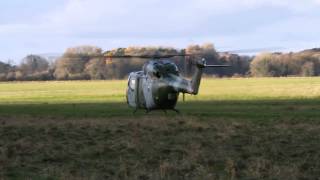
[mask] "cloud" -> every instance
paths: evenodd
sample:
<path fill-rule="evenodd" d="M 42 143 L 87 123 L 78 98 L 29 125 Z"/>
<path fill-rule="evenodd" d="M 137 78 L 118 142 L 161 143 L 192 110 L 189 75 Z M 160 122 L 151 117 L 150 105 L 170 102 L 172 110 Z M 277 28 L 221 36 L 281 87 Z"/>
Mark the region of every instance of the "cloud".
<path fill-rule="evenodd" d="M 63 48 L 80 44 L 95 44 L 105 48 L 130 45 L 145 45 L 152 44 L 177 45 L 181 47 L 189 43 L 196 43 L 204 41 L 212 41 L 219 47 L 247 48 L 267 45 L 278 46 L 301 43 L 312 40 L 312 42 L 320 41 L 314 33 L 318 28 L 317 21 L 320 17 L 318 11 L 320 4 L 320 0 L 232 0 L 139 0 L 132 1 L 126 0 L 67 0 L 53 8 L 39 13 L 30 9 L 35 14 L 32 20 L 25 18 L 17 23 L 0 24 L 0 48 L 18 49 L 11 52 L 21 52 L 21 54 L 33 51 L 41 52 L 55 52 Z"/>
<path fill-rule="evenodd" d="M 28 22 L 17 24 L 10 24 L 1 26 L 0 32 L 5 33 L 29 33 L 36 32 L 44 35 L 49 30 L 51 34 L 58 34 L 68 36 L 99 36 L 135 36 L 156 37 L 174 35 L 172 36 L 183 35 L 193 35 L 198 31 L 203 31 L 204 26 L 209 26 L 209 29 L 216 25 L 210 20 L 221 21 L 217 18 L 223 19 L 223 16 L 235 15 L 234 19 L 240 21 L 236 16 L 240 13 L 249 11 L 253 9 L 265 8 L 283 8 L 284 10 L 302 13 L 313 8 L 316 0 L 300 1 L 302 0 L 230 0 L 182 0 L 170 1 L 156 0 L 137 0 L 135 1 L 121 0 L 114 1 L 110 0 L 68 0 L 58 8 L 46 14 L 41 15 L 37 22 Z M 257 18 L 262 17 L 258 13 Z M 203 26 L 202 30 L 198 28 Z"/>
<path fill-rule="evenodd" d="M 315 8 L 315 4 L 314 0 L 301 1 L 301 0 L 228 0 L 178 0 L 174 1 L 152 0 L 139 0 L 135 1 L 121 0 L 113 1 L 107 0 L 68 0 L 63 8 L 48 14 L 46 21 L 53 25 L 62 29 L 70 35 L 75 34 L 82 36 L 96 33 L 102 36 L 137 36 L 146 36 L 144 37 L 154 36 L 154 37 L 173 34 L 174 35 L 194 35 L 200 26 L 214 26 L 214 22 L 209 21 L 218 17 L 222 19 L 226 16 L 231 15 L 235 15 L 234 19 L 241 20 L 236 17 L 238 14 L 246 11 L 265 7 L 270 9 L 270 13 L 273 13 L 272 9 L 283 9 L 284 13 L 288 11 L 299 14 L 307 13 L 311 10 Z M 262 17 L 258 13 L 257 18 Z"/>

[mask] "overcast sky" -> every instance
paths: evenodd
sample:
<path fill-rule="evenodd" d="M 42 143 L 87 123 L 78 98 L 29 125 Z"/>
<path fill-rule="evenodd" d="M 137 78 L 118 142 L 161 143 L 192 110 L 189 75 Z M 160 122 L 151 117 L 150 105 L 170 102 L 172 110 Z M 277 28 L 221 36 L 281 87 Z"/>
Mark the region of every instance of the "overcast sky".
<path fill-rule="evenodd" d="M 320 47 L 320 0 L 50 0 L 45 1 L 33 0 L 2 0 L 0 4 L 0 60 L 11 58 L 18 60 L 27 54 L 50 53 L 61 53 L 68 47 L 80 45 L 96 45 L 104 49 L 136 45 L 140 46 L 149 45 L 174 46 L 182 48 L 189 44 L 210 42 L 214 43 L 217 49 L 222 51 L 229 50 L 265 48 L 283 50 L 298 50 L 307 48 Z"/>

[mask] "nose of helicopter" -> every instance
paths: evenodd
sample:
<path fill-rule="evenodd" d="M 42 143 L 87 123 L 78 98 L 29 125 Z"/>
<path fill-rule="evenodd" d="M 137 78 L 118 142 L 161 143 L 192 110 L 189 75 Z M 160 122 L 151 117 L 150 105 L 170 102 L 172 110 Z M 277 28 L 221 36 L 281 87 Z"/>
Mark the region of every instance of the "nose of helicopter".
<path fill-rule="evenodd" d="M 156 104 L 160 107 L 163 107 L 170 108 L 174 107 L 177 101 L 178 97 L 178 93 L 173 86 L 164 81 L 157 83 L 157 85 L 153 87 L 154 100 Z"/>

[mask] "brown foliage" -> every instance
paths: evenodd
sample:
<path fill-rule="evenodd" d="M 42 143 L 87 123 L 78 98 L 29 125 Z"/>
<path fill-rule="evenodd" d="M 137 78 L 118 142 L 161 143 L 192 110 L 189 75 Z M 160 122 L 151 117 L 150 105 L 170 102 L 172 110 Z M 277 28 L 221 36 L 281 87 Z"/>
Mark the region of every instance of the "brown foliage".
<path fill-rule="evenodd" d="M 255 57 L 250 66 L 252 76 L 318 76 L 320 73 L 320 51 L 316 50 L 307 50 L 302 52 L 285 54 L 277 53 L 269 53 L 261 54 Z"/>

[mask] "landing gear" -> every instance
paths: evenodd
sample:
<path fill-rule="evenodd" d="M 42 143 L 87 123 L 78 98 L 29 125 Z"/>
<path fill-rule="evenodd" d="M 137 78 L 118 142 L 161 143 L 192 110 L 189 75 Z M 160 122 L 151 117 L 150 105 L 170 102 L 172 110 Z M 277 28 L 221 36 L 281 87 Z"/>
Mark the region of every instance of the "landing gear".
<path fill-rule="evenodd" d="M 164 109 L 163 108 L 163 112 L 167 115 L 167 111 Z"/>
<path fill-rule="evenodd" d="M 165 114 L 167 115 L 167 111 L 170 110 L 174 111 L 175 112 L 180 115 L 181 114 L 179 110 L 175 109 L 159 109 L 157 110 L 162 110 L 164 113 Z M 145 109 L 145 113 L 148 114 L 152 111 L 156 111 L 155 110 Z M 140 109 L 135 109 L 133 112 L 133 114 L 137 114 L 135 113 Z"/>
<path fill-rule="evenodd" d="M 133 112 L 134 115 L 138 110 L 138 108 L 136 108 Z"/>
<path fill-rule="evenodd" d="M 175 109 L 172 109 L 173 111 L 180 115 L 181 114 L 179 110 Z"/>

